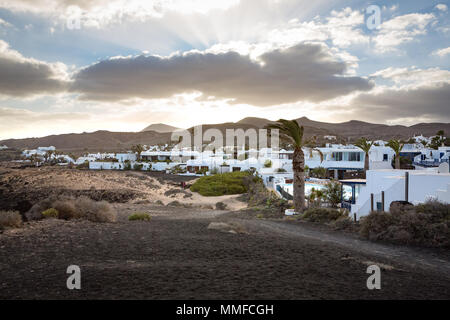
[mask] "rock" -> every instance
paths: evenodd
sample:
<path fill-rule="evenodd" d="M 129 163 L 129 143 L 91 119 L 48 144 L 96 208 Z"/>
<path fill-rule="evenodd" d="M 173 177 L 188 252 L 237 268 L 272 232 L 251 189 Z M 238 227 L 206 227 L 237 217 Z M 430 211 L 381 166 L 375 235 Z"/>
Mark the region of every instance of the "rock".
<path fill-rule="evenodd" d="M 217 202 L 215 205 L 216 209 L 219 210 L 226 210 L 227 206 L 225 203 L 221 202 Z"/>

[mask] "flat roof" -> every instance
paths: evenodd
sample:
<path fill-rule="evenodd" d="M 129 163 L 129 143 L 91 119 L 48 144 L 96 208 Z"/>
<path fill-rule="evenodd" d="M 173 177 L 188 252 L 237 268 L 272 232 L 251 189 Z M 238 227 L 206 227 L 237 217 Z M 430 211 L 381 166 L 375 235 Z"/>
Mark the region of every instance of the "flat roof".
<path fill-rule="evenodd" d="M 352 184 L 350 183 L 357 184 L 366 184 L 366 179 L 348 179 L 344 180 L 339 180 L 339 182 L 346 184 L 344 183 Z"/>

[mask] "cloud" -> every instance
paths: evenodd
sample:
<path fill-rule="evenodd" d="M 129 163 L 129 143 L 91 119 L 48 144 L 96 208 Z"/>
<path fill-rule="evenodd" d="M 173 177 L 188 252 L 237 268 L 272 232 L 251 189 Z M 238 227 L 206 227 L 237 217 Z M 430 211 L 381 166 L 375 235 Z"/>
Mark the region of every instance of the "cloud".
<path fill-rule="evenodd" d="M 61 63 L 49 63 L 29 58 L 23 57 L 20 53 L 9 48 L 9 44 L 0 39 L 0 95 L 17 96 L 23 97 L 33 95 L 42 94 L 57 93 L 66 90 L 67 84 L 67 80 L 66 66 Z"/>
<path fill-rule="evenodd" d="M 438 4 L 434 7 L 437 9 L 441 11 L 446 12 L 448 9 L 447 5 L 443 4 Z"/>
<path fill-rule="evenodd" d="M 0 26 L 5 27 L 12 27 L 12 25 L 6 21 L 0 18 Z"/>
<path fill-rule="evenodd" d="M 350 103 L 350 107 L 357 113 L 363 114 L 366 119 L 383 122 L 388 120 L 416 118 L 416 123 L 420 119 L 426 119 L 427 121 L 444 122 L 450 122 L 450 117 L 448 103 L 450 100 L 450 71 L 437 68 L 422 69 L 414 68 L 388 68 L 374 73 L 371 77 L 378 77 L 393 81 L 395 85 L 389 87 L 383 86 L 376 87 L 372 92 L 358 94 Z"/>
<path fill-rule="evenodd" d="M 297 19 L 291 20 L 288 25 L 271 31 L 268 38 L 270 42 L 287 44 L 293 44 L 305 41 L 320 41 L 331 40 L 334 46 L 342 47 L 347 47 L 354 44 L 364 44 L 369 43 L 370 37 L 364 34 L 361 28 L 364 24 L 364 14 L 357 10 L 352 10 L 349 6 L 339 11 L 331 11 L 330 15 L 324 19 L 316 18 L 310 21 L 301 22 Z"/>
<path fill-rule="evenodd" d="M 360 77 L 343 76 L 347 68 L 347 64 L 334 58 L 325 46 L 317 44 L 300 44 L 289 48 L 275 50 L 264 53 L 255 61 L 246 55 L 230 52 L 216 54 L 193 51 L 168 57 L 153 56 L 119 57 L 97 63 L 79 71 L 75 76 L 72 91 L 81 93 L 82 99 L 115 101 L 136 98 L 152 99 L 166 97 L 185 92 L 202 92 L 204 97 L 212 96 L 219 99 L 232 99 L 234 103 L 244 103 L 265 106 L 302 100 L 315 101 L 322 101 L 359 90 L 366 91 L 372 89 L 372 83 Z"/>
<path fill-rule="evenodd" d="M 8 0 L 0 0 L 0 8 L 5 8 L 14 11 L 23 11 L 57 17 L 63 19 L 81 19 L 85 27 L 101 27 L 112 23 L 121 22 L 125 20 L 143 21 L 153 18 L 160 18 L 168 13 L 179 12 L 185 14 L 192 14 L 194 13 L 205 14 L 213 10 L 224 10 L 239 4 L 240 0 L 222 0 L 218 1 L 206 0 L 16 0 L 12 1 Z"/>
<path fill-rule="evenodd" d="M 20 109 L 5 107 L 0 107 L 0 140 L 12 138 L 20 138 L 42 136 L 52 134 L 65 133 L 69 130 L 80 132 L 83 131 L 90 122 L 91 117 L 88 113 L 72 112 L 37 112 L 24 109 Z M 91 126 L 90 129 L 95 128 L 95 126 Z M 98 121 L 96 123 L 98 126 Z"/>
<path fill-rule="evenodd" d="M 437 18 L 432 14 L 411 13 L 409 14 L 398 16 L 384 22 L 380 25 L 376 35 L 372 37 L 372 40 L 375 45 L 378 52 L 385 52 L 397 50 L 397 46 L 413 41 L 416 36 L 428 33 L 426 29 L 429 24 Z"/>
<path fill-rule="evenodd" d="M 400 86 L 403 90 L 407 86 L 415 87 L 424 85 L 432 83 L 445 82 L 450 82 L 450 71 L 438 68 L 434 68 L 422 69 L 414 67 L 408 68 L 398 68 L 391 67 L 384 69 L 380 70 L 372 74 L 371 77 L 377 77 L 385 79 L 392 80 L 395 84 Z"/>
<path fill-rule="evenodd" d="M 432 54 L 435 55 L 442 57 L 446 56 L 446 55 L 450 54 L 450 47 L 445 48 L 441 49 L 440 49 L 433 52 Z"/>
<path fill-rule="evenodd" d="M 438 122 L 450 122 L 450 116 L 448 110 L 448 101 L 450 101 L 450 83 L 439 83 L 439 84 L 428 86 L 422 86 L 410 89 L 387 89 L 377 93 L 369 94 L 361 94 L 351 103 L 355 106 L 361 106 L 357 111 L 363 114 L 366 119 L 370 119 L 375 122 L 383 122 L 403 118 L 423 118 Z"/>
<path fill-rule="evenodd" d="M 26 122 L 49 121 L 56 121 L 63 120 L 61 121 L 74 120 L 84 120 L 90 117 L 86 114 L 71 112 L 50 112 L 46 113 L 42 112 L 34 112 L 29 110 L 3 107 L 0 107 L 0 118 L 8 121 L 4 123 L 10 126 L 10 121 L 21 122 Z"/>

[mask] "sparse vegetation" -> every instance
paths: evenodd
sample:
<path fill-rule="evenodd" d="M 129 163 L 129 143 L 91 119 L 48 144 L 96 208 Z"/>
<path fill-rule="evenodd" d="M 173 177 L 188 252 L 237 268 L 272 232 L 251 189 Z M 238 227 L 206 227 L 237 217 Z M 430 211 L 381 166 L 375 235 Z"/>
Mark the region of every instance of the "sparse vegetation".
<path fill-rule="evenodd" d="M 226 210 L 227 206 L 225 203 L 221 202 L 217 202 L 215 205 L 215 208 L 218 210 Z"/>
<path fill-rule="evenodd" d="M 60 219 L 68 220 L 73 219 L 84 219 L 95 222 L 115 222 L 117 219 L 117 214 L 110 204 L 105 201 L 95 201 L 86 197 L 81 197 L 77 198 L 48 198 L 36 204 L 28 211 L 26 215 L 29 220 L 34 220 L 41 219 L 45 217 L 56 217 Z M 55 210 L 58 214 L 55 216 Z"/>
<path fill-rule="evenodd" d="M 151 216 L 147 213 L 141 212 L 136 212 L 128 217 L 128 220 L 131 221 L 149 221 L 151 220 Z"/>
<path fill-rule="evenodd" d="M 4 227 L 20 227 L 22 223 L 22 218 L 19 212 L 17 211 L 0 211 L 0 229 Z"/>
<path fill-rule="evenodd" d="M 89 161 L 87 160 L 82 163 L 76 166 L 76 168 L 81 170 L 84 169 L 89 169 Z"/>
<path fill-rule="evenodd" d="M 375 241 L 379 240 L 402 244 L 410 244 L 439 247 L 450 247 L 450 205 L 441 203 L 437 201 L 431 201 L 415 206 L 392 206 L 389 212 L 372 212 L 367 216 L 362 218 L 360 222 L 361 226 L 360 233 L 364 237 Z"/>
<path fill-rule="evenodd" d="M 317 168 L 310 169 L 309 172 L 311 177 L 319 178 L 321 179 L 325 179 L 327 176 L 327 169 L 326 169 L 323 167 L 315 167 Z"/>
<path fill-rule="evenodd" d="M 192 185 L 190 189 L 191 191 L 200 193 L 203 196 L 217 196 L 237 194 L 241 194 L 247 192 L 247 188 L 243 181 L 245 177 L 251 176 L 251 173 L 245 171 L 241 172 L 233 172 L 218 174 L 210 176 L 205 176 L 200 178 Z"/>
<path fill-rule="evenodd" d="M 306 210 L 302 216 L 301 217 L 302 220 L 313 222 L 327 223 L 335 221 L 339 219 L 348 217 L 348 211 L 346 210 L 340 210 L 329 208 L 311 208 L 307 210 Z"/>
<path fill-rule="evenodd" d="M 337 208 L 338 204 L 341 202 L 341 184 L 337 181 L 329 181 L 325 186 L 324 195 L 325 199 L 333 208 Z"/>
<path fill-rule="evenodd" d="M 54 208 L 50 208 L 42 212 L 42 216 L 45 218 L 58 218 L 59 214 L 58 210 L 57 210 Z"/>

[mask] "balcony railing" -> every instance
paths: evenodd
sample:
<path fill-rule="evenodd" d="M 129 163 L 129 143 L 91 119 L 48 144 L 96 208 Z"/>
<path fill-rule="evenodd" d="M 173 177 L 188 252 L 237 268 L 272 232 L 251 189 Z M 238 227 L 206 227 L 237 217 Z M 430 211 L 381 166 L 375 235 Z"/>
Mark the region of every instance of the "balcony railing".
<path fill-rule="evenodd" d="M 436 159 L 432 160 L 428 160 L 414 161 L 413 164 L 416 165 L 428 167 L 436 167 L 440 165 L 442 163 L 449 163 L 449 160 L 447 159 L 444 160 L 440 159 Z"/>

